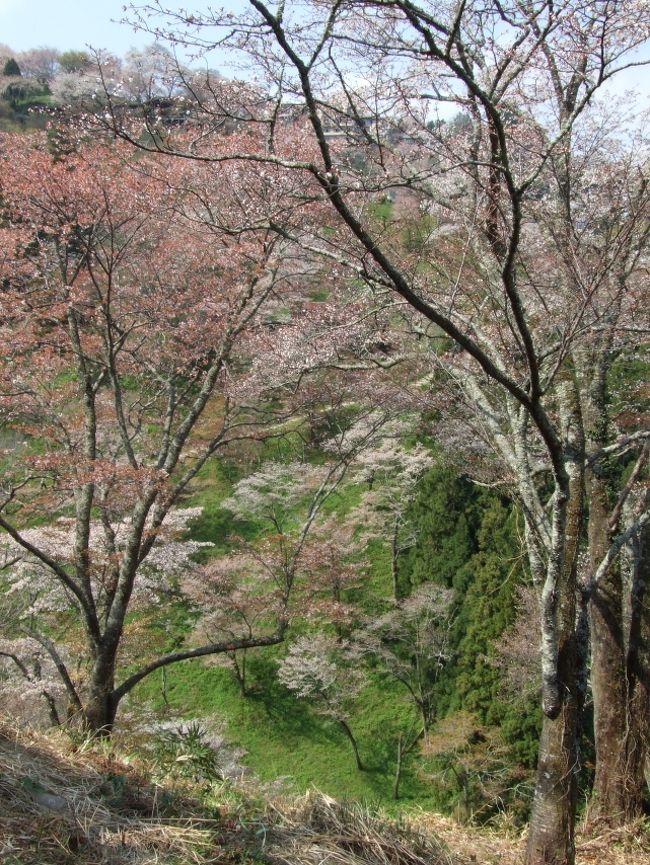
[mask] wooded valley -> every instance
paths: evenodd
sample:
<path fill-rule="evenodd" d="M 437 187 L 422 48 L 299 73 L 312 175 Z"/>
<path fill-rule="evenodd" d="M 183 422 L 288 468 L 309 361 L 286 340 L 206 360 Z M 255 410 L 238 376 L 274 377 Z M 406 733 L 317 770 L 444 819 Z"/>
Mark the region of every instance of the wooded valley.
<path fill-rule="evenodd" d="M 132 22 L 158 40 L 148 57 L 72 51 L 50 57 L 50 73 L 35 72 L 46 50 L 3 60 L 11 110 L 0 158 L 0 329 L 5 349 L 0 364 L 0 710 L 21 723 L 62 730 L 100 750 L 122 740 L 173 779 L 205 786 L 246 775 L 293 795 L 315 788 L 332 797 L 376 802 L 393 815 L 418 807 L 482 825 L 528 827 L 526 865 L 574 865 L 576 820 L 616 830 L 647 816 L 650 716 L 648 301 L 650 166 L 648 113 L 638 101 L 613 98 L 616 77 L 646 64 L 650 10 L 638 2 L 414 3 L 410 0 L 280 3 L 251 0 L 243 11 L 190 12 L 158 3 L 131 8 Z"/>

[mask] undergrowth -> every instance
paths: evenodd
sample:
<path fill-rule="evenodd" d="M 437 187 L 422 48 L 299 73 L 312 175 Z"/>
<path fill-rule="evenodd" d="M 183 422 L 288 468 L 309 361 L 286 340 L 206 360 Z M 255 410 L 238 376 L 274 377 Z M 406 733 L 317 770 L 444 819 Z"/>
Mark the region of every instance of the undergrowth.
<path fill-rule="evenodd" d="M 383 810 L 346 798 L 338 800 L 314 791 L 299 798 L 281 795 L 250 777 L 235 782 L 221 777 L 211 757 L 205 762 L 210 736 L 197 724 L 171 732 L 149 731 L 149 749 L 144 751 L 126 733 L 105 741 L 72 740 L 62 732 L 48 735 L 20 731 L 8 722 L 0 722 L 0 861 L 5 865 L 323 865 L 496 865 L 521 865 L 526 837 L 506 826 L 487 832 L 465 827 L 432 812 L 414 809 L 398 820 L 388 818 Z M 650 855 L 650 834 L 646 823 L 641 821 L 615 830 L 594 823 L 578 832 L 576 865 L 645 865 Z M 171 761 L 166 770 L 159 759 L 161 747 Z M 187 757 L 203 755 L 191 768 Z"/>
<path fill-rule="evenodd" d="M 299 800 L 260 797 L 258 788 L 233 785 L 202 769 L 197 777 L 170 772 L 156 780 L 161 766 L 134 753 L 120 755 L 114 743 L 71 743 L 63 735 L 51 736 L 21 733 L 4 723 L 0 731 L 0 858 L 4 865 L 181 865 L 217 863 L 224 865 L 317 865 L 323 861 L 365 865 L 452 865 L 457 862 L 434 836 L 392 821 L 366 806 L 315 794 Z M 201 748 L 205 758 L 206 745 L 197 726 L 177 737 L 176 763 Z M 159 742 L 169 744 L 174 737 L 158 735 Z"/>

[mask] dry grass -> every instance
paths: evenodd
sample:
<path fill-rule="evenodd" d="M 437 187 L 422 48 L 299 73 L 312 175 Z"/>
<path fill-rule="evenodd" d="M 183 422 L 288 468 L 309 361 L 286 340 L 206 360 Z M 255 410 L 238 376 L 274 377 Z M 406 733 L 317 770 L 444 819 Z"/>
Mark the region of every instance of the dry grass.
<path fill-rule="evenodd" d="M 176 788 L 173 792 L 174 818 L 162 812 L 162 803 L 170 799 L 170 791 L 146 778 L 142 771 L 94 748 L 74 750 L 65 737 L 19 732 L 6 725 L 0 727 L 0 859 L 3 865 L 161 865 L 254 865 L 320 865 L 326 861 L 329 865 L 459 865 L 438 842 L 410 828 L 379 818 L 356 804 L 341 804 L 318 794 L 289 804 L 226 811 L 218 818 L 211 818 L 202 804 Z"/>
<path fill-rule="evenodd" d="M 525 846 L 525 839 L 523 835 L 516 835 L 512 832 L 502 833 L 496 831 L 480 830 L 473 826 L 460 825 L 452 818 L 429 812 L 419 812 L 411 817 L 411 822 L 422 831 L 435 835 L 465 862 L 483 865 L 522 865 Z"/>
<path fill-rule="evenodd" d="M 31 734 L 19 734 L 4 726 L 0 731 L 0 861 L 5 865 L 65 865 L 72 862 L 87 865 L 148 865 L 152 863 L 196 863 L 210 861 L 202 855 L 211 845 L 211 832 L 194 820 L 166 820 L 157 815 L 163 790 L 147 782 L 133 769 L 97 753 L 70 753 L 65 739 Z"/>
<path fill-rule="evenodd" d="M 502 832 L 486 829 L 480 830 L 472 826 L 461 826 L 453 820 L 437 814 L 420 813 L 413 818 L 413 824 L 422 830 L 435 835 L 464 861 L 481 865 L 525 865 L 526 832 Z M 650 865 L 650 828 L 646 821 L 639 821 L 614 830 L 604 825 L 599 826 L 593 823 L 587 827 L 579 826 L 576 839 L 576 865 Z"/>
<path fill-rule="evenodd" d="M 593 823 L 578 832 L 577 845 L 577 858 L 579 865 L 650 865 L 650 826 L 647 821 L 637 821 L 624 827 L 612 828 L 603 824 Z"/>
<path fill-rule="evenodd" d="M 340 803 L 326 796 L 319 794 L 305 797 L 296 806 L 275 811 L 275 820 L 269 834 L 267 854 L 270 861 L 279 865 L 400 865 L 453 865 L 458 862 L 436 838 L 399 823 L 383 820 L 358 803 Z"/>
<path fill-rule="evenodd" d="M 355 803 L 339 803 L 318 793 L 290 803 L 221 805 L 218 818 L 199 801 L 188 796 L 188 789 L 155 784 L 139 767 L 126 764 L 100 749 L 73 750 L 66 737 L 17 732 L 7 725 L 0 725 L 0 861 L 5 865 L 241 865 L 468 865 L 522 865 L 525 846 L 524 835 L 479 831 L 471 827 L 462 827 L 449 818 L 423 812 L 401 822 L 386 820 Z M 647 824 L 639 823 L 617 830 L 593 823 L 578 836 L 577 865 L 650 865 L 650 835 Z M 173 816 L 166 809 L 172 803 Z"/>

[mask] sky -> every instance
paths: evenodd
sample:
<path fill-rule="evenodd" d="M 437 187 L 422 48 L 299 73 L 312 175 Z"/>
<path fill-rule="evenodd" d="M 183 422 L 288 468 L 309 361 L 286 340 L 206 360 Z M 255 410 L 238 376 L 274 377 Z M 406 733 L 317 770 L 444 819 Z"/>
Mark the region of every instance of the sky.
<path fill-rule="evenodd" d="M 125 0 L 0 0 L 0 41 L 17 51 L 44 46 L 53 47 L 63 51 L 70 49 L 84 49 L 89 45 L 123 56 L 131 47 L 142 48 L 154 41 L 149 34 L 135 32 L 130 25 L 117 23 L 124 17 Z"/>
<path fill-rule="evenodd" d="M 133 30 L 132 26 L 119 21 L 125 17 L 124 7 L 130 0 L 0 0 L 0 43 L 6 44 L 17 52 L 36 47 L 47 46 L 62 50 L 92 48 L 104 49 L 123 57 L 131 47 L 142 49 L 153 42 L 151 35 Z M 608 90 L 608 98 L 621 98 L 627 89 L 636 89 L 648 102 L 650 91 L 650 67 L 625 71 Z M 243 6 L 245 0 L 216 0 L 214 7 L 227 5 L 231 10 Z M 186 7 L 195 8 L 211 4 L 197 0 L 188 0 Z M 650 53 L 650 44 L 640 55 L 647 57 Z M 219 67 L 219 58 L 215 58 L 215 66 Z"/>

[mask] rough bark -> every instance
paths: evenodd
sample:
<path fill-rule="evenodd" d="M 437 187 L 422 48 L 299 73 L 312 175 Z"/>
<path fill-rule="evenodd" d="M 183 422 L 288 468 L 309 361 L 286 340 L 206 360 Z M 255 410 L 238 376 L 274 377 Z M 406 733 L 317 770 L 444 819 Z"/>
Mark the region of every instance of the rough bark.
<path fill-rule="evenodd" d="M 575 858 L 574 828 L 577 799 L 578 744 L 577 737 L 580 702 L 576 629 L 576 573 L 584 502 L 583 481 L 584 447 L 576 395 L 572 386 L 568 383 L 564 422 L 566 439 L 565 451 L 566 483 L 561 482 L 557 494 L 565 503 L 555 502 L 559 512 L 554 518 L 557 524 L 554 528 L 563 535 L 562 563 L 557 584 L 554 629 L 557 648 L 557 682 L 561 708 L 557 714 L 545 713 L 540 741 L 536 786 L 531 817 L 526 861 L 527 865 L 573 865 Z M 549 625 L 543 621 L 543 631 Z M 543 633 L 543 644 L 548 637 Z"/>
<path fill-rule="evenodd" d="M 576 805 L 576 794 L 578 701 L 576 683 L 576 647 L 574 627 L 575 605 L 570 596 L 568 584 L 565 599 L 560 605 L 558 612 L 560 635 L 558 674 L 564 697 L 559 715 L 553 719 L 545 715 L 540 741 L 536 788 L 530 824 L 527 858 L 527 865 L 572 865 L 575 857 L 573 823 Z"/>
<path fill-rule="evenodd" d="M 109 737 L 113 728 L 118 703 L 114 696 L 115 653 L 111 652 L 102 652 L 96 659 L 94 665 L 87 697 L 84 701 L 81 721 L 82 727 L 86 732 L 95 737 Z"/>
<path fill-rule="evenodd" d="M 622 816 L 624 820 L 634 819 L 641 814 L 644 788 L 644 780 L 650 787 L 650 780 L 645 774 L 650 748 L 648 721 L 650 717 L 650 609 L 648 605 L 648 583 L 650 579 L 650 525 L 646 523 L 640 534 L 631 545 L 625 562 L 624 581 L 624 597 L 628 600 L 623 609 L 624 636 L 626 648 L 625 667 L 626 725 L 622 745 L 625 772 L 624 783 L 626 798 Z"/>
<path fill-rule="evenodd" d="M 628 546 L 628 550 L 592 585 L 590 594 L 591 678 L 594 709 L 594 739 L 597 760 L 590 817 L 619 826 L 641 814 L 648 702 L 646 643 L 647 616 L 643 607 L 645 584 L 640 570 L 645 566 L 641 538 L 635 538 Z M 612 529 L 626 510 L 626 497 L 621 496 L 611 516 L 607 482 L 601 462 L 595 461 L 587 470 L 588 518 L 588 544 L 590 573 L 594 575 L 608 554 L 612 541 Z M 611 346 L 607 341 L 584 359 L 583 374 L 587 383 L 583 397 L 583 405 L 588 451 L 595 454 L 607 444 L 607 421 L 605 385 Z"/>
<path fill-rule="evenodd" d="M 571 865 L 575 860 L 573 816 L 576 803 L 576 789 L 575 778 L 577 754 L 575 730 L 577 718 L 576 700 L 566 699 L 559 716 L 554 719 L 545 717 L 539 746 L 540 752 L 536 787 L 528 840 L 527 865 Z M 567 646 L 567 650 L 570 655 L 573 650 Z"/>
<path fill-rule="evenodd" d="M 628 808 L 626 785 L 626 760 L 624 743 L 626 726 L 626 681 L 622 623 L 621 575 L 618 567 L 613 567 L 592 590 L 590 604 L 591 646 L 591 678 L 594 707 L 594 738 L 596 754 L 596 768 L 593 793 L 593 815 L 617 823 L 624 818 Z M 604 483 L 600 477 L 593 477 L 589 484 L 589 554 L 592 574 L 606 554 L 609 543 L 609 535 Z"/>

